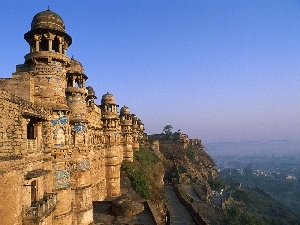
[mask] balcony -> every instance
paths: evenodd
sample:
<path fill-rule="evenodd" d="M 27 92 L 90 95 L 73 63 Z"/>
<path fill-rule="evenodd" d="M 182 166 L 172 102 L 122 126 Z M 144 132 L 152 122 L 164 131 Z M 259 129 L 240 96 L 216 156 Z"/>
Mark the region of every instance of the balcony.
<path fill-rule="evenodd" d="M 40 51 L 38 52 L 34 52 L 26 54 L 24 58 L 25 58 L 25 61 L 34 60 L 32 59 L 39 58 L 37 59 L 42 58 L 48 59 L 50 57 L 54 60 L 62 61 L 65 62 L 69 62 L 70 60 L 70 58 L 64 54 L 58 53 L 60 52 L 44 51 Z"/>
<path fill-rule="evenodd" d="M 29 153 L 37 152 L 37 140 L 35 139 L 27 139 L 27 149 Z"/>
<path fill-rule="evenodd" d="M 57 193 L 47 193 L 40 201 L 32 203 L 32 206 L 28 207 L 24 207 L 24 219 L 37 219 L 41 218 L 46 217 L 51 213 L 53 212 L 55 208 L 58 203 Z"/>

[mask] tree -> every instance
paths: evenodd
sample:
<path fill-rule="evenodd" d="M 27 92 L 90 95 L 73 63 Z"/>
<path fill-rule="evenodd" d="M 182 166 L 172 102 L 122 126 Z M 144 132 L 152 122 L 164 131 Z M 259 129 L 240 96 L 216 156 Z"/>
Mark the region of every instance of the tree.
<path fill-rule="evenodd" d="M 163 130 L 164 133 L 169 136 L 172 134 L 172 129 L 173 129 L 172 125 L 166 125 Z"/>

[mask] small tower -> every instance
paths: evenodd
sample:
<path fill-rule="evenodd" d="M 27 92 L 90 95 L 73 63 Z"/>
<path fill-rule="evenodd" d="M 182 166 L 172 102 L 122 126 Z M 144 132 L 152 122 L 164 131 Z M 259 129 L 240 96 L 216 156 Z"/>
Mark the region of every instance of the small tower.
<path fill-rule="evenodd" d="M 86 101 L 87 99 L 87 106 L 92 107 L 94 103 L 94 100 L 98 98 L 96 97 L 95 92 L 95 90 L 94 92 L 93 87 L 89 86 L 87 87 L 88 93 L 88 95 Z"/>
<path fill-rule="evenodd" d="M 66 110 L 67 107 L 65 95 L 66 81 L 66 66 L 70 63 L 70 58 L 66 56 L 66 49 L 72 44 L 72 38 L 65 31 L 64 23 L 61 17 L 55 13 L 49 10 L 47 10 L 36 14 L 33 18 L 31 25 L 31 30 L 24 34 L 24 38 L 30 46 L 30 53 L 25 55 L 25 62 L 23 66 L 27 68 L 28 71 L 34 80 L 33 94 L 34 98 L 34 103 L 48 108 L 52 108 L 56 110 Z"/>
<path fill-rule="evenodd" d="M 139 151 L 139 127 L 138 120 L 137 116 L 133 114 L 132 117 L 132 133 L 133 145 L 132 143 L 133 147 L 133 151 Z"/>
<path fill-rule="evenodd" d="M 72 58 L 69 65 L 67 73 L 67 84 L 66 93 L 67 101 L 69 108 L 70 112 L 69 117 L 70 124 L 74 125 L 75 132 L 82 131 L 86 126 L 87 121 L 86 116 L 86 99 L 88 95 L 88 91 L 85 87 L 85 83 L 88 78 L 84 73 L 84 69 L 80 63 Z"/>
<path fill-rule="evenodd" d="M 139 141 L 144 135 L 144 125 L 140 119 L 135 115 L 133 113 L 132 120 L 132 129 L 133 145 L 133 149 L 134 151 L 138 151 L 140 146 L 139 145 Z"/>
<path fill-rule="evenodd" d="M 144 136 L 144 132 L 145 128 L 144 130 L 144 125 L 142 121 L 140 120 L 142 119 L 138 119 L 137 121 L 138 127 L 138 132 L 139 138 L 143 138 Z"/>
<path fill-rule="evenodd" d="M 87 198 L 91 192 L 91 156 L 89 153 L 89 149 L 88 126 L 86 100 L 89 91 L 85 87 L 85 83 L 88 77 L 84 73 L 83 65 L 72 57 L 67 72 L 67 87 L 66 92 L 67 102 L 70 110 L 69 117 L 69 121 L 72 132 L 72 140 L 70 143 L 70 149 L 72 149 L 72 157 L 71 162 L 72 166 L 71 181 L 71 186 L 73 197 L 72 209 L 74 213 L 73 224 L 86 224 L 92 222 L 93 218 L 87 215 L 92 215 L 92 202 L 91 197 Z M 82 215 L 86 215 L 83 219 Z"/>
<path fill-rule="evenodd" d="M 53 174 L 53 191 L 58 193 L 59 202 L 53 213 L 52 225 L 65 224 L 73 224 L 72 201 L 71 178 L 69 162 L 71 156 L 68 151 L 70 142 L 70 128 L 68 118 L 68 113 L 69 109 L 67 104 L 66 95 L 67 80 L 66 77 L 66 69 L 70 62 L 70 58 L 66 54 L 66 49 L 72 44 L 72 38 L 65 31 L 64 23 L 61 17 L 50 10 L 46 10 L 38 13 L 32 19 L 30 31 L 24 34 L 24 38 L 28 43 L 30 47 L 29 53 L 24 56 L 25 60 L 24 64 L 17 66 L 17 70 L 13 75 L 14 78 L 28 77 L 30 81 L 29 86 L 29 95 L 28 99 L 37 106 L 42 106 L 50 110 L 49 120 L 45 123 L 50 131 L 49 142 L 45 150 L 51 150 Z"/>
<path fill-rule="evenodd" d="M 120 111 L 120 116 L 121 128 L 122 138 L 123 156 L 124 160 L 126 160 L 132 162 L 133 160 L 133 156 L 132 137 L 132 115 L 130 114 L 130 110 L 127 106 L 123 106 Z"/>
<path fill-rule="evenodd" d="M 117 109 L 118 105 L 115 102 L 114 96 L 110 93 L 106 93 L 106 94 L 102 96 L 101 103 L 101 111 L 103 126 L 104 143 L 106 162 L 105 161 L 106 169 L 106 176 L 107 192 L 107 196 L 111 197 L 120 196 L 120 166 L 123 159 L 122 152 L 120 146 L 120 133 L 121 131 L 120 122 Z"/>
<path fill-rule="evenodd" d="M 88 97 L 87 95 L 86 101 L 88 117 L 87 116 L 88 121 L 90 137 L 90 145 L 93 149 L 93 160 L 91 164 L 91 177 L 93 184 L 91 194 L 92 192 L 93 201 L 103 201 L 107 195 L 106 182 L 106 151 L 104 147 L 104 137 L 103 132 L 101 110 L 101 106 L 94 103 L 94 100 L 97 99 L 96 94 L 92 86 L 87 86 L 88 93 Z"/>

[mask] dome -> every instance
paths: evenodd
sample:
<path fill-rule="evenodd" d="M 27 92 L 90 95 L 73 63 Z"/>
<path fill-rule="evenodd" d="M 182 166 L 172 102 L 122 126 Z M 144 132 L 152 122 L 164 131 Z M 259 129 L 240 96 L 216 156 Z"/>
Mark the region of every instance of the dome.
<path fill-rule="evenodd" d="M 43 29 L 49 29 L 65 32 L 65 26 L 63 21 L 61 17 L 57 14 L 48 9 L 48 10 L 37 13 L 33 18 L 31 25 L 31 29 L 33 30 L 42 28 Z"/>
<path fill-rule="evenodd" d="M 93 87 L 89 86 L 86 88 L 88 91 L 88 98 L 92 98 L 97 99 L 96 95 L 95 94 L 95 90 L 94 92 Z"/>
<path fill-rule="evenodd" d="M 68 73 L 71 73 L 84 74 L 84 70 L 82 64 L 78 61 L 76 60 L 72 57 L 70 61 L 70 64 L 68 69 Z"/>
<path fill-rule="evenodd" d="M 126 115 L 130 115 L 130 109 L 126 106 L 125 105 L 121 108 L 120 113 L 121 116 Z"/>
<path fill-rule="evenodd" d="M 37 13 L 33 18 L 31 24 L 31 30 L 24 34 L 24 39 L 30 44 L 33 42 L 35 33 L 36 34 L 45 34 L 49 32 L 59 36 L 63 37 L 68 47 L 72 44 L 72 40 L 71 36 L 66 33 L 65 30 L 65 26 L 63 21 L 61 17 L 57 14 L 53 12 L 48 9 L 48 10 Z"/>
<path fill-rule="evenodd" d="M 115 100 L 113 95 L 107 92 L 106 94 L 102 96 L 101 103 L 102 104 L 115 104 Z"/>

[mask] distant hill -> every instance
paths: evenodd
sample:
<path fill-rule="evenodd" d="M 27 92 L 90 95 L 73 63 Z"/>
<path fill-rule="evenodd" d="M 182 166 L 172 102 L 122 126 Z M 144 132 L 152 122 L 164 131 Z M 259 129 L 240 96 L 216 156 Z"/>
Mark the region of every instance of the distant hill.
<path fill-rule="evenodd" d="M 248 224 L 262 224 L 295 225 L 300 225 L 300 218 L 294 213 L 288 209 L 282 204 L 273 198 L 262 189 L 256 186 L 241 188 L 235 188 L 227 190 L 227 196 L 232 199 L 231 204 L 228 204 L 227 209 L 229 221 L 229 224 L 244 224 L 243 219 L 245 223 L 245 218 L 247 218 Z"/>

